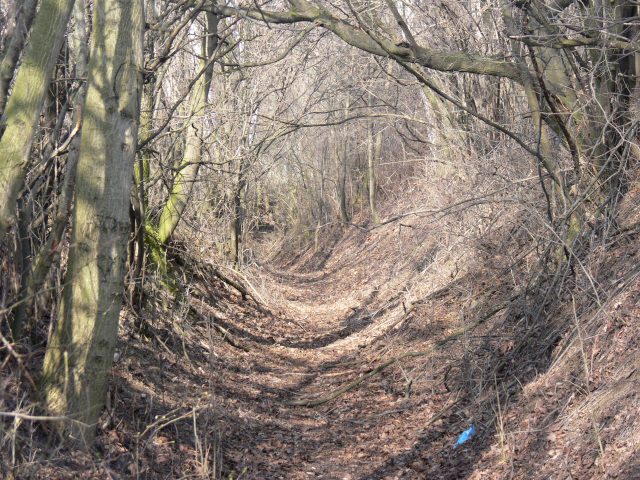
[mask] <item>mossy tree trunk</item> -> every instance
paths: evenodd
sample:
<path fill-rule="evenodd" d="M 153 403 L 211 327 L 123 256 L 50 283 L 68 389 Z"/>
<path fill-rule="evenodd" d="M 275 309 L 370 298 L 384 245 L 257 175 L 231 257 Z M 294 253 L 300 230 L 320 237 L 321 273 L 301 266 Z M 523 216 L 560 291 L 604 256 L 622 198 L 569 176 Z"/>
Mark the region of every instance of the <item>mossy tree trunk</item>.
<path fill-rule="evenodd" d="M 0 64 L 0 117 L 3 113 L 6 105 L 7 96 L 15 71 L 21 53 L 25 45 L 31 25 L 36 14 L 37 0 L 25 0 L 18 8 L 16 13 L 14 30 L 8 42 L 8 46 Z"/>
<path fill-rule="evenodd" d="M 134 166 L 134 180 L 131 193 L 131 207 L 130 216 L 132 239 L 129 245 L 129 259 L 132 269 L 129 288 L 132 296 L 141 299 L 142 285 L 142 274 L 144 266 L 146 249 L 145 242 L 145 221 L 148 203 L 147 198 L 147 184 L 149 179 L 152 154 L 150 148 L 143 147 L 138 153 Z M 138 139 L 138 144 L 145 144 L 152 134 L 156 109 L 156 99 L 154 95 L 159 75 L 153 74 L 146 78 L 142 93 Z M 147 35 L 145 39 L 145 60 L 154 57 L 156 38 L 152 35 Z M 145 13 L 148 21 L 156 19 L 156 7 L 155 0 L 147 0 Z"/>
<path fill-rule="evenodd" d="M 11 94 L 7 103 L 0 131 L 1 136 L 0 143 L 0 243 L 14 220 L 17 197 L 23 186 L 29 163 L 29 157 L 35 131 L 38 124 L 49 85 L 64 38 L 74 2 L 74 0 L 43 0 L 34 22 L 28 44 Z"/>
<path fill-rule="evenodd" d="M 129 222 L 130 195 L 138 125 L 139 105 L 142 83 L 143 0 L 97 0 L 94 5 L 91 56 L 88 67 L 88 86 L 83 112 L 83 127 L 78 165 L 74 216 L 68 264 L 59 320 L 45 354 L 44 371 L 41 385 L 50 413 L 69 418 L 58 425 L 78 445 L 85 448 L 91 445 L 97 422 L 104 404 L 117 336 L 118 323 L 123 297 Z"/>
<path fill-rule="evenodd" d="M 194 186 L 202 160 L 203 140 L 202 136 L 203 128 L 202 116 L 206 107 L 214 66 L 213 57 L 218 45 L 218 37 L 217 33 L 219 17 L 210 13 L 206 13 L 207 27 L 202 39 L 202 47 L 203 55 L 200 64 L 201 75 L 194 87 L 190 104 L 190 116 L 191 120 L 186 130 L 186 136 L 184 154 L 179 170 L 174 180 L 172 190 L 163 210 L 155 232 L 158 241 L 162 246 L 168 241 L 175 230 L 186 208 Z"/>
<path fill-rule="evenodd" d="M 15 315 L 12 327 L 12 334 L 14 339 L 18 339 L 27 313 L 35 298 L 45 281 L 51 266 L 56 264 L 60 260 L 62 238 L 67 229 L 72 209 L 73 199 L 73 191 L 75 187 L 76 171 L 80 148 L 80 136 L 76 135 L 72 140 L 67 157 L 64 179 L 59 199 L 57 213 L 53 221 L 53 226 L 45 244 L 41 247 L 32 267 L 22 273 L 25 288 L 21 295 L 21 301 Z M 76 2 L 73 11 L 75 26 L 72 37 L 76 53 L 76 76 L 87 77 L 87 64 L 89 55 L 86 28 L 85 6 L 83 2 Z M 74 101 L 76 105 L 82 105 L 85 97 L 85 86 L 81 86 Z M 73 124 L 79 127 L 81 120 L 81 109 L 79 108 L 73 113 Z M 20 238 L 26 238 L 22 234 Z"/>

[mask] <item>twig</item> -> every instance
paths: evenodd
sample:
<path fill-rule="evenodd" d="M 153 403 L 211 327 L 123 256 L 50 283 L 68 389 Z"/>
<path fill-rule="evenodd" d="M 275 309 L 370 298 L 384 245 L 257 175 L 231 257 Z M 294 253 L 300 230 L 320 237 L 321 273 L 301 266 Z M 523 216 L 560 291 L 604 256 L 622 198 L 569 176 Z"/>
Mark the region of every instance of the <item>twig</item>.
<path fill-rule="evenodd" d="M 249 353 L 250 349 L 249 348 L 236 341 L 230 333 L 223 327 L 215 323 L 211 322 L 211 326 L 222 335 L 224 341 L 225 341 L 234 347 L 242 350 Z"/>
<path fill-rule="evenodd" d="M 228 267 L 224 267 L 232 271 L 236 274 L 243 278 L 244 280 L 249 286 L 253 291 L 255 295 L 247 292 L 247 295 L 253 299 L 256 305 L 261 312 L 268 315 L 272 314 L 272 313 L 267 306 L 267 302 L 262 298 L 256 289 L 251 283 L 247 277 L 240 272 L 232 269 Z"/>
<path fill-rule="evenodd" d="M 143 452 L 147 449 L 150 442 L 154 437 L 156 433 L 170 425 L 189 417 L 201 410 L 208 408 L 208 405 L 196 405 L 186 414 L 179 415 L 171 419 L 168 418 L 167 414 L 163 415 L 157 420 L 146 428 L 143 432 L 138 435 L 139 440 L 145 436 L 145 435 L 153 429 L 143 448 Z M 179 411 L 180 407 L 170 412 L 171 413 Z M 163 424 L 162 422 L 166 420 Z"/>
<path fill-rule="evenodd" d="M 15 350 L 10 342 L 0 333 L 0 338 L 5 347 L 8 351 L 14 358 L 18 364 L 22 372 L 25 376 L 33 389 L 33 392 L 38 396 L 38 389 L 33 379 L 27 370 L 21 357 Z"/>
<path fill-rule="evenodd" d="M 211 272 L 219 279 L 225 283 L 231 286 L 240 292 L 243 300 L 246 300 L 248 294 L 246 289 L 241 285 L 237 282 L 227 277 L 223 274 L 214 266 L 209 266 Z"/>
<path fill-rule="evenodd" d="M 228 330 L 221 326 L 213 322 L 210 316 L 207 316 L 206 318 L 191 306 L 190 307 L 190 312 L 197 317 L 200 321 L 207 322 L 219 333 L 222 335 L 223 340 L 230 344 L 230 345 L 234 347 L 242 350 L 246 352 L 250 352 L 250 349 L 236 340 L 232 334 Z"/>
<path fill-rule="evenodd" d="M 39 421 L 37 422 L 46 421 L 64 421 L 69 420 L 69 416 L 36 416 L 25 414 L 18 412 L 0 412 L 0 417 L 5 417 L 18 418 L 22 420 L 31 421 Z"/>

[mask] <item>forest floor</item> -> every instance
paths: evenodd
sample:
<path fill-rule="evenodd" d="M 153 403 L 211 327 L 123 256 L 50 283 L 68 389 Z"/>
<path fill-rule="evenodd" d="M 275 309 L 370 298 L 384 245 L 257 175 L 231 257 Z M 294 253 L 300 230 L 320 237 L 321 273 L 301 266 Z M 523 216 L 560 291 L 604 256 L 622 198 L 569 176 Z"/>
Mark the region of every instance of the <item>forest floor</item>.
<path fill-rule="evenodd" d="M 598 298 L 585 294 L 579 281 L 566 297 L 550 303 L 542 324 L 529 325 L 523 310 L 528 309 L 513 260 L 525 263 L 531 249 L 524 243 L 511 245 L 510 253 L 485 243 L 470 249 L 424 240 L 417 218 L 370 231 L 336 226 L 325 231 L 318 251 L 283 252 L 272 265 L 255 265 L 241 273 L 220 269 L 248 289 L 249 298 L 194 266 L 185 254 L 176 270 L 188 287 L 181 301 L 167 306 L 159 292 L 148 292 L 151 301 L 138 318 L 130 306 L 123 314 L 117 356 L 106 410 L 101 418 L 94 451 L 85 454 L 64 446 L 53 449 L 46 425 L 15 420 L 13 432 L 3 423 L 2 478 L 176 479 L 181 478 L 268 479 L 550 479 L 640 478 L 640 284 L 637 239 L 630 233 L 610 247 L 589 276 L 608 295 Z M 15 399 L 28 388 L 24 375 L 7 387 Z M 472 424 L 476 427 L 472 439 L 454 450 L 457 437 Z M 310 405 L 360 379 L 362 383 L 320 405 Z M 37 372 L 38 355 L 29 361 Z M 626 223 L 638 221 L 630 213 Z M 406 355 L 383 368 L 385 362 Z"/>

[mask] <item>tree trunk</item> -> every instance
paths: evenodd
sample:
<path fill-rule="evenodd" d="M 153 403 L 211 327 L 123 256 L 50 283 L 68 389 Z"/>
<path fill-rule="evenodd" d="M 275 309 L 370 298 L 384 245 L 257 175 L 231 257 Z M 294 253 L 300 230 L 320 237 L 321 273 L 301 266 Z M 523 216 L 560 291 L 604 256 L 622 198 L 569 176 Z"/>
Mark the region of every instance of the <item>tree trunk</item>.
<path fill-rule="evenodd" d="M 73 6 L 75 0 L 43 0 L 35 20 L 23 60 L 19 71 L 0 126 L 0 133 L 4 129 L 0 142 L 0 218 L 0 243 L 14 219 L 17 197 L 23 186 L 29 162 L 29 156 L 35 132 L 51 78 L 57 61 Z"/>
<path fill-rule="evenodd" d="M 233 196 L 231 210 L 231 216 L 229 224 L 230 244 L 229 242 L 230 252 L 230 260 L 236 269 L 238 268 L 240 255 L 241 229 L 241 224 L 242 220 L 241 215 L 241 191 L 235 191 Z"/>
<path fill-rule="evenodd" d="M 0 65 L 0 116 L 2 116 L 6 105 L 7 97 L 11 82 L 13 78 L 20 54 L 24 47 L 32 23 L 36 13 L 37 0 L 25 0 L 20 6 L 15 19 L 15 30 L 10 40 L 9 45 Z M 0 130 L 0 136 L 2 135 Z"/>
<path fill-rule="evenodd" d="M 230 241 L 229 245 L 230 249 L 230 259 L 236 269 L 239 266 L 241 258 L 241 249 L 240 244 L 242 240 L 242 225 L 243 221 L 242 202 L 242 193 L 246 184 L 245 158 L 241 157 L 238 161 L 237 168 L 234 176 L 234 180 L 231 195 L 231 216 L 229 226 Z"/>
<path fill-rule="evenodd" d="M 58 203 L 57 213 L 50 233 L 46 243 L 40 250 L 33 267 L 27 272 L 23 271 L 23 281 L 27 287 L 21 298 L 20 306 L 16 314 L 12 329 L 13 338 L 18 339 L 25 315 L 29 310 L 38 292 L 44 283 L 51 266 L 58 262 L 61 252 L 62 239 L 70 218 L 76 177 L 76 170 L 80 147 L 80 135 L 76 135 L 72 140 L 67 157 L 64 179 Z M 75 28 L 73 34 L 73 39 L 76 52 L 76 75 L 84 78 L 87 74 L 88 51 L 87 44 L 85 8 L 83 2 L 75 2 L 74 11 Z M 77 94 L 75 100 L 76 105 L 82 105 L 85 93 L 85 86 L 81 86 Z M 81 120 L 81 109 L 79 108 L 73 113 L 73 124 L 79 127 Z"/>
<path fill-rule="evenodd" d="M 218 43 L 217 29 L 219 17 L 207 12 L 207 28 L 202 40 L 203 58 L 200 64 L 200 71 L 204 71 L 194 86 L 190 109 L 191 122 L 187 129 L 184 156 L 179 170 L 174 181 L 171 193 L 159 220 L 157 231 L 157 237 L 160 244 L 165 244 L 174 232 L 185 210 L 195 182 L 202 159 L 202 123 L 201 118 L 206 105 L 214 66 L 212 59 Z"/>
<path fill-rule="evenodd" d="M 367 129 L 367 149 L 368 171 L 368 180 L 369 202 L 375 226 L 379 224 L 380 220 L 377 207 L 377 186 L 376 169 L 377 157 L 379 157 L 381 152 L 381 132 L 374 133 L 375 128 L 374 121 L 370 119 Z M 371 106 L 371 96 L 370 98 L 369 106 Z"/>
<path fill-rule="evenodd" d="M 129 286 L 131 296 L 141 299 L 142 285 L 142 275 L 145 258 L 145 221 L 147 209 L 147 183 L 150 173 L 151 157 L 150 148 L 143 148 L 138 154 L 134 167 L 134 180 L 131 193 L 132 213 L 131 225 L 133 238 L 130 244 L 129 260 L 134 269 L 130 276 L 131 282 Z M 144 142 L 151 136 L 156 111 L 154 93 L 156 89 L 158 75 L 153 74 L 146 78 L 142 93 L 138 139 L 138 145 Z M 147 34 L 145 41 L 145 54 L 153 59 L 155 52 L 155 37 Z M 155 0 L 148 0 L 146 6 L 146 20 L 156 19 L 156 7 Z"/>
<path fill-rule="evenodd" d="M 350 221 L 347 210 L 346 185 L 348 155 L 349 144 L 348 139 L 345 139 L 343 143 L 343 149 L 341 157 L 338 159 L 340 171 L 339 180 L 339 199 L 341 219 L 343 223 L 347 224 Z"/>
<path fill-rule="evenodd" d="M 87 93 L 83 113 L 83 128 L 77 172 L 77 186 L 71 244 L 59 320 L 46 353 L 41 386 L 50 412 L 55 415 L 67 416 L 68 420 L 58 424 L 80 447 L 90 447 L 105 399 L 117 336 L 118 322 L 123 297 L 129 224 L 128 220 L 133 164 L 135 154 L 142 78 L 143 0 L 97 0 L 94 6 L 93 29 Z"/>

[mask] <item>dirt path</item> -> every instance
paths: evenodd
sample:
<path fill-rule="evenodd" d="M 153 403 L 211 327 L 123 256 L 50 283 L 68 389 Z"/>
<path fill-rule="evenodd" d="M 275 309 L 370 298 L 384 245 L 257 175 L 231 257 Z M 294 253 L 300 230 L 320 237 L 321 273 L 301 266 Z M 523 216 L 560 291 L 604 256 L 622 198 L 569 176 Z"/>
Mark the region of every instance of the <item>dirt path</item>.
<path fill-rule="evenodd" d="M 189 289 L 188 303 L 174 304 L 172 316 L 160 315 L 148 319 L 149 331 L 141 330 L 135 318 L 127 317 L 121 330 L 122 359 L 115 367 L 110 417 L 105 418 L 99 441 L 114 471 L 127 471 L 135 479 L 200 477 L 211 478 L 222 464 L 222 479 L 364 479 L 465 478 L 474 470 L 493 434 L 478 423 L 478 434 L 471 444 L 452 452 L 457 435 L 482 418 L 491 429 L 491 406 L 475 407 L 471 399 L 475 378 L 481 378 L 483 365 L 468 362 L 465 352 L 484 343 L 483 336 L 469 337 L 423 357 L 402 359 L 331 401 L 315 407 L 293 406 L 289 402 L 322 398 L 352 383 L 392 357 L 411 351 L 424 351 L 482 311 L 482 306 L 460 316 L 461 305 L 469 300 L 466 284 L 412 309 L 412 300 L 423 299 L 439 288 L 429 270 L 433 255 L 426 247 L 418 252 L 397 242 L 401 231 L 390 227 L 372 236 L 356 231 L 337 234 L 333 247 L 329 240 L 321 253 L 308 252 L 287 263 L 247 270 L 238 277 L 269 311 L 259 308 L 250 300 L 243 301 L 234 289 L 206 276 L 184 277 Z M 230 345 L 219 336 L 224 331 L 248 352 Z M 451 282 L 449 271 L 438 277 Z M 443 270 L 444 259 L 436 267 Z"/>
<path fill-rule="evenodd" d="M 236 289 L 199 269 L 204 260 L 185 257 L 174 267 L 186 290 L 177 301 L 148 281 L 147 302 L 139 318 L 130 304 L 123 315 L 107 407 L 99 422 L 94 450 L 82 453 L 63 444 L 52 451 L 49 426 L 23 423 L 15 435 L 16 467 L 0 464 L 2 478 L 171 480 L 178 479 L 347 479 L 352 480 L 521 478 L 531 480 L 561 479 L 637 478 L 640 443 L 638 348 L 640 333 L 640 282 L 637 246 L 630 241 L 607 253 L 599 283 L 617 293 L 600 308 L 586 297 L 577 309 L 567 298 L 548 307 L 547 315 L 530 322 L 525 311 L 537 306 L 535 295 L 521 297 L 513 279 L 527 272 L 513 271 L 516 247 L 509 254 L 467 258 L 448 244 L 428 244 L 419 229 L 387 227 L 373 235 L 351 230 L 329 238 L 320 253 L 309 252 L 275 265 L 225 273 L 243 283 L 260 304 L 242 297 Z M 423 356 L 403 358 L 332 401 L 310 408 L 290 403 L 321 398 L 346 386 L 400 354 L 426 351 L 445 338 L 456 338 L 442 347 Z M 6 398 L 19 399 L 25 385 L 20 364 L 7 364 L 13 371 Z M 43 352 L 25 355 L 31 377 L 41 369 Z M 477 435 L 454 451 L 455 440 L 473 422 Z M 589 314 L 576 320 L 576 310 Z M 410 241 L 398 241 L 410 233 Z"/>
<path fill-rule="evenodd" d="M 401 346 L 394 350 L 393 342 L 371 342 L 403 315 L 403 304 L 396 298 L 380 294 L 382 278 L 363 273 L 367 266 L 335 267 L 331 263 L 321 270 L 305 273 L 288 270 L 267 269 L 266 292 L 279 304 L 280 316 L 276 319 L 266 319 L 273 343 L 247 355 L 246 369 L 234 378 L 227 376 L 226 380 L 238 385 L 236 411 L 241 412 L 236 418 L 228 419 L 226 435 L 227 454 L 234 463 L 236 473 L 248 468 L 244 478 L 304 479 L 309 478 L 344 479 L 412 478 L 427 465 L 419 459 L 427 445 L 418 437 L 426 420 L 455 400 L 447 390 L 434 385 L 428 371 L 415 365 L 391 367 L 369 381 L 326 405 L 310 408 L 287 406 L 286 401 L 324 397 L 371 370 L 375 365 L 401 352 Z"/>
<path fill-rule="evenodd" d="M 609 408 L 589 415 L 576 414 L 589 398 L 578 384 L 583 375 L 580 351 L 573 347 L 561 362 L 549 354 L 568 320 L 526 327 L 519 302 L 499 311 L 495 308 L 514 296 L 513 287 L 496 276 L 509 261 L 495 257 L 476 265 L 476 271 L 457 278 L 442 295 L 429 296 L 439 289 L 421 263 L 415 268 L 391 240 L 385 246 L 363 236 L 323 257 L 308 254 L 280 267 L 261 267 L 243 274 L 250 291 L 269 308 L 269 313 L 214 279 L 186 279 L 191 288 L 188 305 L 176 305 L 173 316 L 150 319 L 150 334 L 140 333 L 132 319 L 125 320 L 121 334 L 122 358 L 115 368 L 110 413 L 102 419 L 99 441 L 105 454 L 99 466 L 139 479 L 214 478 L 255 480 L 347 479 L 351 480 L 525 478 L 604 478 L 597 457 L 613 468 L 632 468 L 637 443 L 624 427 L 640 390 L 628 390 L 638 374 L 624 369 L 634 364 L 634 343 L 640 329 L 638 322 L 610 320 L 611 348 L 600 347 L 608 356 L 591 368 L 591 385 L 616 399 Z M 292 401 L 319 399 L 350 384 L 388 360 L 406 352 L 421 352 L 484 318 L 491 319 L 428 355 L 402 359 L 331 401 L 315 407 L 291 406 Z M 473 422 L 477 434 L 463 446 L 453 451 L 455 440 Z M 593 427 L 616 418 L 615 428 L 598 430 L 602 444 L 593 439 Z M 235 347 L 220 338 L 219 331 L 229 332 L 248 352 Z M 619 310 L 631 319 L 640 306 L 636 299 L 633 308 Z M 640 288 L 629 283 L 628 304 Z M 118 478 L 106 473 L 90 478 Z M 51 475 L 39 478 L 75 478 Z M 97 468 L 94 460 L 84 462 Z M 212 322 L 223 330 L 215 331 Z"/>
<path fill-rule="evenodd" d="M 370 316 L 363 313 L 362 299 L 371 295 L 347 287 L 355 280 L 322 271 L 304 274 L 270 270 L 273 298 L 280 298 L 282 316 L 272 326 L 275 344 L 257 353 L 251 375 L 254 385 L 252 390 L 256 395 L 246 397 L 246 407 L 253 415 L 241 419 L 245 440 L 239 443 L 245 449 L 231 457 L 238 463 L 237 471 L 241 471 L 244 465 L 250 467 L 250 478 L 361 478 L 363 471 L 362 459 L 366 457 L 358 449 L 370 432 L 370 425 L 356 423 L 357 415 L 366 409 L 367 405 L 341 401 L 329 406 L 312 409 L 286 406 L 283 402 L 300 397 L 309 398 L 326 395 L 357 375 L 366 371 L 359 354 L 358 334 L 371 324 Z M 374 398 L 367 399 L 370 404 L 381 406 L 386 399 Z"/>

